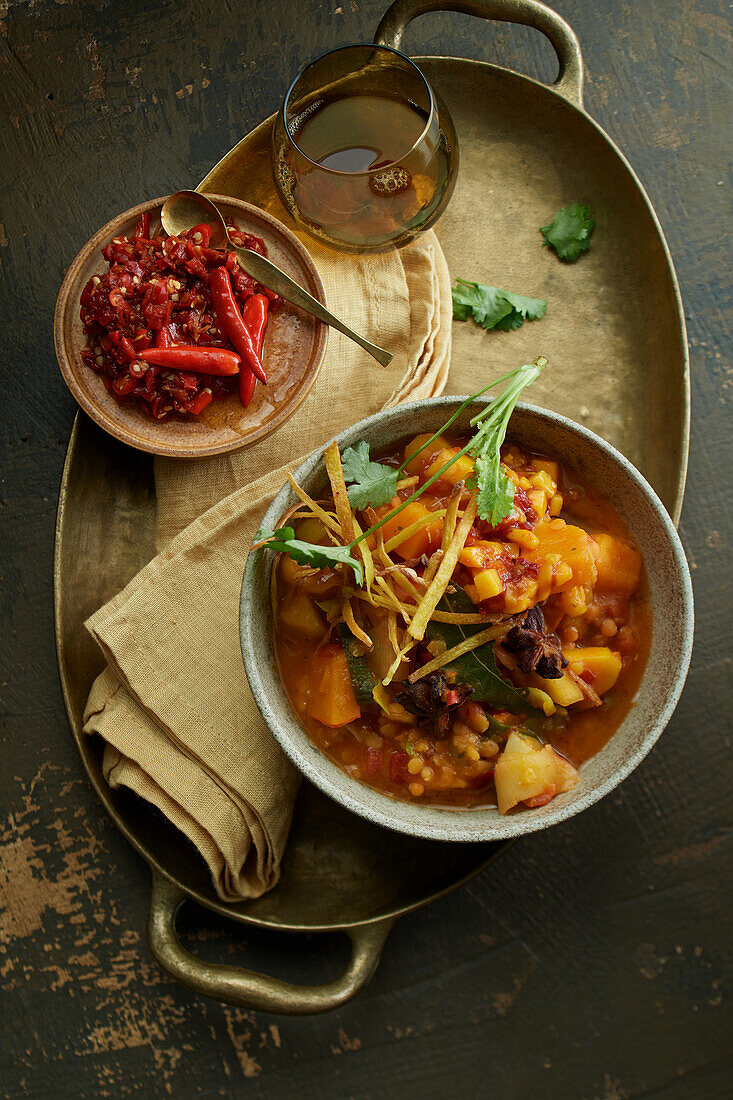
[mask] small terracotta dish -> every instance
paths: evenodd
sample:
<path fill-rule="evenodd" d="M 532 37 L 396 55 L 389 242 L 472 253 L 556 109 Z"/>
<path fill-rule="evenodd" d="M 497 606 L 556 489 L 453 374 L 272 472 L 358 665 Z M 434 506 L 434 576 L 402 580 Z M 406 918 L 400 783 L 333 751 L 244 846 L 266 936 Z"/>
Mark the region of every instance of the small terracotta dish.
<path fill-rule="evenodd" d="M 152 213 L 151 228 L 155 229 L 165 197 L 138 205 L 112 219 L 89 240 L 69 267 L 56 304 L 54 332 L 57 357 L 67 386 L 83 410 L 107 432 L 137 449 L 171 457 L 194 458 L 237 450 L 273 432 L 299 407 L 315 382 L 326 348 L 328 328 L 322 322 L 285 303 L 270 315 L 262 357 L 268 376 L 268 386 L 258 385 L 250 405 L 245 410 L 237 396 L 212 402 L 197 418 L 171 417 L 160 422 L 144 414 L 134 403 L 119 404 L 106 390 L 102 378 L 84 364 L 80 355 L 86 340 L 79 314 L 81 293 L 89 278 L 108 269 L 100 251 L 114 237 L 130 234 L 143 213 Z M 246 232 L 264 239 L 270 259 L 325 305 L 324 289 L 318 271 L 303 244 L 275 218 L 246 202 L 224 196 L 210 195 L 228 219 Z"/>
<path fill-rule="evenodd" d="M 415 836 L 444 841 L 500 841 L 545 828 L 587 809 L 619 784 L 643 760 L 668 723 L 684 685 L 691 654 L 693 634 L 693 599 L 688 567 L 679 537 L 662 503 L 646 480 L 621 454 L 594 433 L 556 413 L 520 404 L 512 415 L 507 438 L 526 450 L 553 455 L 592 485 L 600 486 L 607 500 L 625 520 L 645 559 L 653 619 L 650 655 L 634 704 L 606 745 L 580 768 L 581 783 L 545 806 L 503 816 L 492 806 L 469 809 L 436 807 L 396 800 L 354 779 L 317 748 L 298 719 L 282 685 L 275 658 L 269 579 L 275 556 L 270 550 L 250 554 L 245 568 L 240 609 L 240 637 L 249 684 L 263 718 L 286 754 L 310 781 L 343 806 L 379 825 Z M 336 437 L 341 450 L 364 438 L 374 454 L 418 433 L 437 431 L 465 398 L 451 396 L 388 409 L 353 426 Z M 328 484 L 320 449 L 304 462 L 293 477 L 316 500 Z M 261 524 L 273 530 L 296 499 L 288 485 L 277 494 Z M 451 430 L 469 432 L 469 418 L 486 403 L 480 399 L 468 406 Z"/>

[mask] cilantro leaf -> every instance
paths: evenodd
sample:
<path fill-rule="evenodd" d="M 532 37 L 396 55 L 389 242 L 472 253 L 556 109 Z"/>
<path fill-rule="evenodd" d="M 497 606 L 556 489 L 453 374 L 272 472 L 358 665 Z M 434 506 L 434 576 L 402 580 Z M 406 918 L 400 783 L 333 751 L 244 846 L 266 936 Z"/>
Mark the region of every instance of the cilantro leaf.
<path fill-rule="evenodd" d="M 322 545 L 310 543 L 295 538 L 295 530 L 287 525 L 274 531 L 260 529 L 255 536 L 255 541 L 275 551 L 285 553 L 298 563 L 316 568 L 332 568 L 337 564 L 347 565 L 353 569 L 357 585 L 362 585 L 364 581 L 363 563 L 352 556 L 349 547 L 338 545 Z"/>
<path fill-rule="evenodd" d="M 501 291 L 505 298 L 513 307 L 512 311 L 498 322 L 495 327 L 507 331 L 516 329 L 522 326 L 524 320 L 533 321 L 541 318 L 544 314 L 548 303 L 544 300 L 519 295 L 506 291 Z"/>
<path fill-rule="evenodd" d="M 395 495 L 398 478 L 398 469 L 369 460 L 369 444 L 361 439 L 356 445 L 345 450 L 341 457 L 345 482 L 352 482 L 347 491 L 349 502 L 354 509 L 362 509 L 368 506 L 379 506 L 389 503 Z"/>
<path fill-rule="evenodd" d="M 548 246 L 552 247 L 562 261 L 573 262 L 585 251 L 590 248 L 590 238 L 595 227 L 595 220 L 590 216 L 589 207 L 585 204 L 573 203 L 556 211 L 553 222 L 540 228 L 543 238 L 543 247 Z"/>
<path fill-rule="evenodd" d="M 477 508 L 479 516 L 494 527 L 511 513 L 514 497 L 514 485 L 501 468 L 499 448 L 495 446 L 489 451 L 480 451 L 476 457 Z"/>
<path fill-rule="evenodd" d="M 509 331 L 521 327 L 525 320 L 533 321 L 540 318 L 544 315 L 547 305 L 545 300 L 532 298 L 520 295 L 494 287 L 472 282 L 459 278 L 452 291 L 454 320 L 467 320 L 470 314 L 476 322 L 487 330 L 498 329 Z"/>

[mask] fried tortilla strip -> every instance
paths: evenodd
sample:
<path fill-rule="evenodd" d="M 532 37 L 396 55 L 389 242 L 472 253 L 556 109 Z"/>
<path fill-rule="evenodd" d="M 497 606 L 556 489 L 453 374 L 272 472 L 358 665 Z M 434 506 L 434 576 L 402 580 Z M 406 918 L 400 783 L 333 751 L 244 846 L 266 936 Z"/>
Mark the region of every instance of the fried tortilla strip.
<path fill-rule="evenodd" d="M 348 543 L 354 540 L 355 535 L 352 512 L 348 498 L 346 485 L 343 472 L 341 458 L 335 439 L 326 448 L 324 452 L 325 465 L 331 486 L 335 508 L 343 536 Z"/>
<path fill-rule="evenodd" d="M 324 525 L 328 529 L 339 534 L 343 537 L 343 533 L 339 523 L 335 520 L 314 500 L 300 487 L 289 472 L 286 477 L 293 490 L 299 498 Z"/>
<path fill-rule="evenodd" d="M 471 636 L 452 648 L 447 650 L 411 674 L 407 679 L 412 683 L 452 662 L 466 653 L 487 643 L 505 635 L 514 624 L 514 619 L 501 623 L 495 624 Z"/>
<path fill-rule="evenodd" d="M 342 614 L 345 622 L 352 634 L 370 651 L 373 647 L 373 642 L 371 638 L 357 622 L 355 618 L 350 599 L 347 596 L 342 603 Z"/>
<path fill-rule="evenodd" d="M 450 543 L 443 556 L 434 578 L 416 610 L 408 629 L 409 634 L 418 641 L 422 639 L 431 617 L 450 582 L 455 567 L 477 513 L 476 497 L 472 496 L 469 501 Z"/>
<path fill-rule="evenodd" d="M 365 541 L 358 543 L 358 548 L 364 567 L 364 575 L 365 579 L 364 586 L 369 602 L 373 602 L 373 598 L 371 592 L 371 586 L 374 580 L 375 571 L 372 553 Z M 352 510 L 352 521 L 355 534 L 355 538 L 361 536 L 363 532 Z"/>

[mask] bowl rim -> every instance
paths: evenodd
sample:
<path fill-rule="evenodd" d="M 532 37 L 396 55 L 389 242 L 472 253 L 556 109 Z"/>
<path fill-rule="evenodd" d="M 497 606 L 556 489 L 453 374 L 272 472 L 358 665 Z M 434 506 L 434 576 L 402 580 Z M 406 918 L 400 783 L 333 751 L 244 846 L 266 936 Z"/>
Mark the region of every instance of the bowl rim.
<path fill-rule="evenodd" d="M 676 707 L 686 679 L 691 657 L 694 629 L 693 593 L 688 563 L 678 533 L 661 500 L 641 473 L 614 447 L 586 427 L 554 411 L 521 402 L 515 408 L 521 413 L 560 425 L 605 453 L 647 498 L 671 550 L 679 580 L 683 612 L 680 627 L 679 661 L 663 703 L 635 750 L 595 786 L 585 788 L 581 797 L 565 806 L 552 802 L 539 813 L 491 817 L 491 829 L 482 833 L 478 820 L 484 809 L 456 810 L 430 806 L 423 807 L 394 799 L 350 777 L 305 736 L 312 752 L 289 738 L 286 722 L 281 723 L 264 690 L 257 659 L 257 646 L 262 640 L 254 629 L 251 614 L 257 555 L 249 553 L 244 570 L 240 602 L 240 640 L 245 671 L 257 706 L 270 731 L 290 760 L 309 781 L 344 807 L 386 828 L 433 840 L 465 842 L 504 840 L 535 832 L 568 819 L 591 807 L 616 787 L 641 763 L 663 732 Z M 344 438 L 389 420 L 436 407 L 454 410 L 468 395 L 449 395 L 387 408 L 346 428 L 334 438 L 341 447 Z M 260 524 L 264 527 L 275 527 L 289 503 L 292 491 L 286 482 L 273 499 Z M 310 476 L 322 462 L 323 447 L 308 456 L 293 473 L 295 480 Z M 402 807 L 413 812 L 406 816 Z"/>
<path fill-rule="evenodd" d="M 104 246 L 124 223 L 160 209 L 169 196 L 164 196 L 139 203 L 109 220 L 82 246 L 68 267 L 57 297 L 54 313 L 54 342 L 57 361 L 67 387 L 82 410 L 104 431 L 134 449 L 159 456 L 189 459 L 207 457 L 239 450 L 261 440 L 275 431 L 295 413 L 309 394 L 319 374 L 327 348 L 329 327 L 314 317 L 316 328 L 316 341 L 313 355 L 302 385 L 295 394 L 270 421 L 256 428 L 243 439 L 231 439 L 210 444 L 187 445 L 185 441 L 166 442 L 165 438 L 148 440 L 132 434 L 124 424 L 106 412 L 78 381 L 72 366 L 74 352 L 67 344 L 65 336 L 65 318 L 72 294 L 81 293 L 80 279 L 81 271 L 88 258 Z M 238 197 L 203 192 L 211 201 L 235 207 L 263 222 L 299 257 L 312 281 L 313 296 L 325 305 L 326 297 L 322 279 L 313 259 L 303 242 L 287 227 L 270 213 Z"/>

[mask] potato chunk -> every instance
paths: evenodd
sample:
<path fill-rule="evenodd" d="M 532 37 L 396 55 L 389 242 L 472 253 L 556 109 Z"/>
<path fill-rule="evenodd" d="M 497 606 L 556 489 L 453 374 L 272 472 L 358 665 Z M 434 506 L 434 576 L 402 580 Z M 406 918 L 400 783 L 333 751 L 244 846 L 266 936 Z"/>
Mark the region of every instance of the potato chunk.
<path fill-rule="evenodd" d="M 282 625 L 293 634 L 316 641 L 321 639 L 324 635 L 326 630 L 326 620 L 321 611 L 305 593 L 294 590 L 285 600 L 280 612 L 280 620 Z"/>
<path fill-rule="evenodd" d="M 496 765 L 494 775 L 499 813 L 504 814 L 520 803 L 534 800 L 537 805 L 543 804 L 559 793 L 570 790 L 578 783 L 579 777 L 577 770 L 549 745 L 542 745 L 534 740 L 514 732 L 509 735 L 505 748 Z"/>

